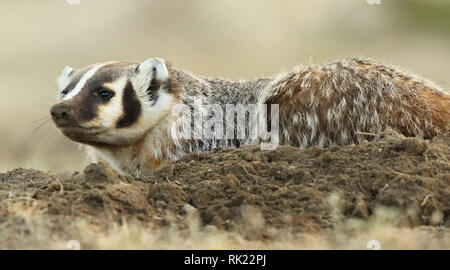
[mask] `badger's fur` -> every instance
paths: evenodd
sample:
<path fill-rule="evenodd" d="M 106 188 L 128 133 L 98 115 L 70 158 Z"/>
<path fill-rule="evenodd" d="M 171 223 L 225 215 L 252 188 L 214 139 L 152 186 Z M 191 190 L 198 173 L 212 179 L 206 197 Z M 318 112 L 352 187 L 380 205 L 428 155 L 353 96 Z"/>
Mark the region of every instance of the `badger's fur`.
<path fill-rule="evenodd" d="M 303 147 L 314 145 L 325 147 L 355 143 L 368 137 L 357 135 L 366 133 L 375 134 L 391 129 L 407 136 L 417 136 L 429 138 L 450 129 L 450 96 L 428 81 L 390 66 L 382 65 L 370 60 L 354 59 L 321 65 L 298 66 L 294 71 L 281 74 L 273 78 L 234 82 L 229 80 L 198 77 L 169 65 L 159 58 L 151 58 L 141 63 L 123 62 L 111 62 L 93 65 L 76 71 L 66 66 L 58 80 L 59 100 L 50 110 L 55 123 L 67 137 L 86 146 L 90 158 L 95 162 L 106 162 L 119 173 L 139 176 L 160 166 L 167 160 L 179 158 L 187 152 L 209 150 L 213 148 L 227 146 L 238 147 L 243 144 L 261 143 L 262 139 L 245 139 L 234 137 L 222 139 L 198 138 L 174 138 L 173 128 L 178 116 L 172 112 L 177 105 L 184 104 L 195 114 L 196 99 L 205 104 L 215 104 L 223 108 L 228 104 L 279 104 L 279 143 Z M 224 115 L 219 117 L 226 122 L 237 123 L 235 118 Z M 273 117 L 269 109 L 264 128 L 272 123 Z M 194 126 L 183 123 L 176 128 L 178 132 Z M 214 120 L 207 110 L 202 110 L 203 118 Z M 250 133 L 253 126 L 251 121 L 244 134 Z M 244 117 L 249 121 L 252 112 Z"/>

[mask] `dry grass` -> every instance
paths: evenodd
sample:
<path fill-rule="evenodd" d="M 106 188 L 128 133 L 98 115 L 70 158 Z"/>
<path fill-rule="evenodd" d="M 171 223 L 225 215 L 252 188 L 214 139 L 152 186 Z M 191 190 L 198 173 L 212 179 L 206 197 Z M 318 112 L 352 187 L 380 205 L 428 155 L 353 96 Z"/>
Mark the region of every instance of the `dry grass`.
<path fill-rule="evenodd" d="M 344 219 L 336 203 L 340 199 L 333 194 L 329 200 L 335 207 L 333 229 L 313 234 L 304 233 L 292 234 L 288 227 L 283 230 L 272 229 L 273 238 L 269 240 L 255 240 L 247 239 L 238 233 L 218 230 L 213 226 L 199 227 L 199 219 L 194 216 L 187 216 L 189 227 L 182 230 L 173 225 L 166 229 L 156 229 L 150 224 L 143 224 L 139 222 L 123 220 L 121 225 L 113 224 L 105 231 L 87 219 L 69 218 L 64 221 L 63 217 L 57 219 L 41 213 L 37 213 L 31 199 L 25 199 L 9 203 L 10 220 L 19 219 L 21 226 L 9 227 L 8 223 L 4 223 L 0 235 L 0 249 L 70 249 L 74 248 L 89 249 L 293 249 L 297 250 L 306 249 L 450 249 L 450 230 L 445 228 L 427 227 L 421 227 L 411 228 L 400 225 L 403 215 L 398 211 L 382 207 L 376 208 L 375 213 L 372 217 L 365 221 L 354 219 Z M 251 220 L 257 220 L 258 212 L 252 212 L 246 217 Z M 252 225 L 256 227 L 263 225 L 260 220 Z"/>

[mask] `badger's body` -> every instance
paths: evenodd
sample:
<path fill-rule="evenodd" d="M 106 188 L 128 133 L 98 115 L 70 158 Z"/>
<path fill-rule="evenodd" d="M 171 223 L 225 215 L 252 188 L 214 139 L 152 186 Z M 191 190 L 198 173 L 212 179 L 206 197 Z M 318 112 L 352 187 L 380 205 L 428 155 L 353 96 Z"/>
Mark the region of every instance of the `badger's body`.
<path fill-rule="evenodd" d="M 279 143 L 302 147 L 317 145 L 324 147 L 356 143 L 365 138 L 357 134 L 366 133 L 376 134 L 391 129 L 408 136 L 418 136 L 429 138 L 450 129 L 450 96 L 431 83 L 408 73 L 367 60 L 355 59 L 327 64 L 298 67 L 292 72 L 280 74 L 276 77 L 243 82 L 235 82 L 222 79 L 201 78 L 167 65 L 162 59 L 152 58 L 140 63 L 113 62 L 94 65 L 78 70 L 66 67 L 58 81 L 61 96 L 60 101 L 50 109 L 55 123 L 68 138 L 86 145 L 89 155 L 94 162 L 104 161 L 120 173 L 139 176 L 158 167 L 168 160 L 177 159 L 188 152 L 209 150 L 213 148 L 227 146 L 238 147 L 244 144 L 261 143 L 261 139 L 237 138 L 237 131 L 234 136 L 219 139 L 202 137 L 197 134 L 189 138 L 174 137 L 174 131 L 181 132 L 191 128 L 192 133 L 196 132 L 193 122 L 188 124 L 180 122 L 174 108 L 183 104 L 194 116 L 198 99 L 203 105 L 214 104 L 224 110 L 228 104 L 278 104 L 279 118 L 273 118 L 275 112 L 270 110 L 263 124 L 272 125 L 276 119 L 278 123 Z M 206 108 L 199 111 L 206 120 L 223 119 L 225 124 L 230 123 L 238 124 L 236 118 L 225 115 L 214 118 Z M 251 120 L 245 131 L 246 135 L 250 134 L 254 124 Z M 250 120 L 251 111 L 244 119 Z"/>

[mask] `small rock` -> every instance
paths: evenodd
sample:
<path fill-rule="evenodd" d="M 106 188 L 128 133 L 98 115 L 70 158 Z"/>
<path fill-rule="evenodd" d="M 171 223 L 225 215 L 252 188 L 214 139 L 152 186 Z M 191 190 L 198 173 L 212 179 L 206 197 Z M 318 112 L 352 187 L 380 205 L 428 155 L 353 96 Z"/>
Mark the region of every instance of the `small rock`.
<path fill-rule="evenodd" d="M 224 225 L 224 223 L 222 219 L 217 214 L 211 221 L 209 224 L 209 225 L 213 225 L 218 228 L 222 228 Z"/>
<path fill-rule="evenodd" d="M 181 214 L 185 215 L 189 215 L 194 214 L 198 212 L 198 209 L 193 206 L 189 204 L 185 204 L 181 209 Z"/>
<path fill-rule="evenodd" d="M 166 206 L 166 202 L 165 202 L 161 200 L 157 200 L 156 203 L 156 207 L 159 208 L 164 208 Z"/>
<path fill-rule="evenodd" d="M 323 152 L 318 159 L 319 163 L 331 163 L 334 159 L 333 154 L 332 156 L 331 152 L 327 151 L 325 152 Z"/>
<path fill-rule="evenodd" d="M 204 229 L 206 231 L 204 232 L 210 233 L 214 233 L 218 231 L 218 228 L 216 226 L 212 225 L 206 225 Z"/>
<path fill-rule="evenodd" d="M 112 177 L 112 173 L 105 168 L 104 166 L 97 164 L 92 164 L 88 165 L 84 170 L 83 175 L 84 175 L 84 179 L 86 182 L 95 183 L 104 183 L 110 181 Z"/>
<path fill-rule="evenodd" d="M 353 217 L 362 218 L 366 218 L 369 216 L 369 212 L 366 204 L 365 201 L 359 198 L 358 198 L 353 211 L 352 215 Z"/>
<path fill-rule="evenodd" d="M 399 141 L 398 141 L 393 144 L 393 149 L 396 151 L 404 151 L 408 153 L 419 155 L 420 155 L 428 149 L 428 145 L 426 141 L 422 139 L 416 138 L 405 138 Z"/>
<path fill-rule="evenodd" d="M 240 182 L 238 178 L 233 174 L 228 174 L 225 179 L 225 183 L 232 188 L 235 188 L 239 186 L 240 184 Z"/>
<path fill-rule="evenodd" d="M 246 161 L 250 162 L 254 160 L 253 155 L 249 153 L 245 155 L 244 158 Z"/>

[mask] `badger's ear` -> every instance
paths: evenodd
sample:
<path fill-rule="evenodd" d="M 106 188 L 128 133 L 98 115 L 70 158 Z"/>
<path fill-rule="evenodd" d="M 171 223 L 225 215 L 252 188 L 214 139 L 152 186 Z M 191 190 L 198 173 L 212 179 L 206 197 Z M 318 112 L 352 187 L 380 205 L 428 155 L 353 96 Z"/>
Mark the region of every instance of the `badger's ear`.
<path fill-rule="evenodd" d="M 70 82 L 72 76 L 74 72 L 72 71 L 74 71 L 71 67 L 67 66 L 62 70 L 62 71 L 60 75 L 57 80 L 57 83 L 60 90 L 64 89 Z"/>
<path fill-rule="evenodd" d="M 166 81 L 169 77 L 168 70 L 164 60 L 160 58 L 149 58 L 138 65 L 135 70 L 135 76 L 133 82 L 134 87 L 139 91 L 144 92 L 148 92 L 157 91 L 161 87 L 162 83 Z"/>

